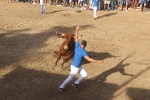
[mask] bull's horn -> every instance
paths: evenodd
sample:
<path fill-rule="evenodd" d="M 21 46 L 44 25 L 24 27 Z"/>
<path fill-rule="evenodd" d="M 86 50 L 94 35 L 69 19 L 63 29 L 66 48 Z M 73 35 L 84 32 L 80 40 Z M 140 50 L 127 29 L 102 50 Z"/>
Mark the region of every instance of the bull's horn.
<path fill-rule="evenodd" d="M 60 35 L 62 36 L 66 35 L 64 34 L 64 33 Z"/>
<path fill-rule="evenodd" d="M 64 33 L 60 33 L 57 31 L 56 30 L 56 35 L 64 36 Z"/>

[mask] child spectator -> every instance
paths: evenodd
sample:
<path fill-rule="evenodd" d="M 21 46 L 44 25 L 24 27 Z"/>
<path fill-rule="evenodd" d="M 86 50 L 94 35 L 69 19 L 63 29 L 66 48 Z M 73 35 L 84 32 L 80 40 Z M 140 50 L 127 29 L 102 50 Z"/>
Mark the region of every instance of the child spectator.
<path fill-rule="evenodd" d="M 40 0 L 40 2 L 41 14 L 44 14 L 45 12 L 46 7 L 45 4 L 44 0 Z"/>

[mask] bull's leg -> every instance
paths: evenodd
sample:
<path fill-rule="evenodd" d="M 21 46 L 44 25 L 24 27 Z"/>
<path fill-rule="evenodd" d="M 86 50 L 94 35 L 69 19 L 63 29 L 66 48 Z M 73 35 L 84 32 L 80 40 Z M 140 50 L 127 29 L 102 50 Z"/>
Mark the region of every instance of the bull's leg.
<path fill-rule="evenodd" d="M 56 67 L 58 62 L 61 58 L 61 53 L 58 52 L 58 56 L 56 62 L 55 63 L 55 67 Z"/>
<path fill-rule="evenodd" d="M 73 53 L 71 53 L 71 54 L 67 56 L 63 59 L 63 63 L 61 65 L 63 69 L 63 67 L 64 63 L 68 61 L 69 59 L 73 57 Z"/>

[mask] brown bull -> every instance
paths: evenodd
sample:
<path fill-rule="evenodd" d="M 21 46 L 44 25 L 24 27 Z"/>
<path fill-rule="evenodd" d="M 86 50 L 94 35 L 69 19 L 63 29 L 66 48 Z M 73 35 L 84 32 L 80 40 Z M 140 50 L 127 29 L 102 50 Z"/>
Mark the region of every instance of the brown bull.
<path fill-rule="evenodd" d="M 62 34 L 58 34 L 58 32 L 56 32 L 56 36 L 57 35 L 62 38 L 64 39 L 64 40 L 59 49 L 58 54 L 57 61 L 56 59 L 55 66 L 56 66 L 58 62 L 61 58 L 62 56 L 63 58 L 63 63 L 61 65 L 63 69 L 63 67 L 64 63 L 68 61 L 69 59 L 73 57 L 74 53 L 75 43 L 74 36 L 75 35 L 70 33 Z"/>

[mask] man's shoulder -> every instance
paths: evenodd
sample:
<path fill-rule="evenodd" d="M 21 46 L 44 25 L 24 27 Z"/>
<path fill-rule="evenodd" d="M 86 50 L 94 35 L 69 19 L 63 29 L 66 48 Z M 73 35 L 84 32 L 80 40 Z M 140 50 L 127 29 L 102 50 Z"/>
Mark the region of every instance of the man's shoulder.
<path fill-rule="evenodd" d="M 77 41 L 74 43 L 77 45 L 81 44 Z"/>
<path fill-rule="evenodd" d="M 79 41 L 74 42 L 77 43 L 79 43 Z"/>

